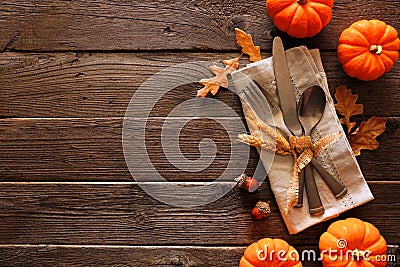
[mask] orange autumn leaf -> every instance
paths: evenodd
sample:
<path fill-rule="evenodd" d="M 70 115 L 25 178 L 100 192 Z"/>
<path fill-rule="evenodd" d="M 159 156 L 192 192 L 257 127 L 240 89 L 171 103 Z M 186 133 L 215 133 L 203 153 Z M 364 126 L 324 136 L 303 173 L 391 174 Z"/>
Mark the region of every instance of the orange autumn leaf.
<path fill-rule="evenodd" d="M 242 47 L 242 52 L 250 56 L 249 60 L 253 62 L 259 61 L 262 60 L 260 52 L 260 47 L 254 45 L 251 35 L 238 28 L 235 28 L 235 29 L 237 44 Z"/>
<path fill-rule="evenodd" d="M 359 115 L 363 113 L 363 104 L 356 104 L 357 98 L 358 100 L 358 95 L 356 94 L 353 95 L 350 89 L 347 89 L 346 85 L 342 85 L 336 88 L 335 97 L 337 101 L 335 107 L 339 114 L 344 116 L 344 118 L 341 118 L 340 121 L 342 124 L 346 124 L 347 128 L 349 134 L 356 124 L 355 122 L 350 122 L 350 117 L 354 115 Z"/>
<path fill-rule="evenodd" d="M 352 132 L 352 130 L 356 124 L 355 122 L 350 122 L 350 117 L 354 115 L 359 115 L 363 113 L 363 104 L 355 104 L 358 98 L 357 94 L 352 94 L 350 89 L 347 89 L 345 85 L 343 85 L 336 88 L 335 97 L 337 101 L 335 107 L 339 114 L 345 117 L 340 119 L 341 123 L 346 125 L 348 130 L 348 135 L 347 137 L 350 144 L 355 155 L 358 156 L 360 155 L 362 149 L 374 150 L 378 148 L 380 144 L 376 141 L 376 137 L 383 133 L 386 129 L 386 118 L 371 117 L 368 121 L 363 121 L 357 129 Z"/>
<path fill-rule="evenodd" d="M 348 139 L 351 145 L 353 151 L 356 156 L 360 155 L 360 150 L 363 149 L 374 150 L 378 148 L 379 144 L 375 138 L 381 134 L 386 130 L 386 118 L 380 118 L 373 116 L 367 122 L 363 121 L 354 133 L 349 135 Z"/>
<path fill-rule="evenodd" d="M 210 70 L 217 76 L 211 78 L 203 79 L 198 82 L 205 87 L 197 91 L 197 97 L 206 97 L 210 91 L 213 96 L 217 93 L 220 87 L 228 88 L 229 84 L 227 75 L 238 69 L 239 65 L 239 61 L 240 57 L 228 60 L 224 60 L 225 68 L 222 68 L 214 65 L 210 66 Z"/>

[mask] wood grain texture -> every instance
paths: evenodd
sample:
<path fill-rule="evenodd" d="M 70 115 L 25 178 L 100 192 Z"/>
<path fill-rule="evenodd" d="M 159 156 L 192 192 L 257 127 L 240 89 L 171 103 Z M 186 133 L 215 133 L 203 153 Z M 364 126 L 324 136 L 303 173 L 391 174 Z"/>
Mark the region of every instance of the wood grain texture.
<path fill-rule="evenodd" d="M 273 25 L 272 20 L 267 16 L 265 8 L 265 1 L 252 0 L 244 2 L 239 2 L 231 0 L 217 1 L 191 0 L 165 1 L 92 1 L 85 1 L 81 0 L 67 1 L 57 0 L 50 3 L 46 1 L 9 0 L 2 2 L 0 13 L 2 24 L 0 35 L 0 49 L 5 50 L 43 50 L 47 51 L 66 50 L 161 50 L 169 49 L 204 50 L 223 50 L 236 49 L 234 34 L 234 28 L 238 27 L 252 34 L 256 43 L 264 49 L 270 49 L 272 36 L 280 34 Z M 311 44 L 322 49 L 336 50 L 338 37 L 342 31 L 357 19 L 380 19 L 399 29 L 400 4 L 399 0 L 383 0 L 353 1 L 337 0 L 333 10 L 333 19 L 325 29 L 315 37 L 307 40 L 298 40 L 291 38 L 286 38 L 285 42 L 290 45 Z M 349 17 L 349 10 L 353 11 Z"/>
<path fill-rule="evenodd" d="M 357 19 L 380 19 L 400 30 L 400 0 L 335 1 L 332 21 L 318 36 L 305 39 L 294 39 L 277 30 L 265 11 L 265 1 L 235 1 L 173 0 L 151 1 L 127 0 L 53 0 L 3 0 L 0 8 L 0 266 L 237 266 L 246 246 L 260 238 L 272 237 L 285 239 L 301 251 L 305 249 L 318 250 L 318 238 L 334 220 L 356 216 L 377 226 L 389 244 L 400 244 L 398 225 L 400 218 L 398 150 L 400 114 L 400 64 L 396 64 L 391 72 L 373 82 L 363 82 L 350 78 L 343 72 L 335 51 L 340 33 Z M 162 203 L 145 192 L 132 177 L 125 162 L 121 138 L 123 119 L 130 100 L 144 82 L 158 72 L 173 65 L 193 61 L 217 62 L 239 56 L 240 48 L 235 44 L 234 27 L 238 27 L 253 35 L 255 44 L 262 46 L 264 58 L 269 57 L 273 36 L 282 36 L 286 48 L 301 45 L 320 49 L 331 92 L 339 85 L 345 84 L 359 95 L 359 102 L 364 104 L 365 118 L 375 115 L 388 118 L 387 131 L 377 139 L 381 146 L 377 151 L 364 151 L 358 160 L 375 197 L 373 201 L 295 235 L 288 234 L 267 181 L 253 194 L 235 188 L 216 201 L 199 207 L 176 207 Z M 197 112 L 208 111 L 220 122 L 197 118 L 188 122 L 179 135 L 180 152 L 188 159 L 194 161 L 201 158 L 200 142 L 205 138 L 211 138 L 216 148 L 215 159 L 212 153 L 205 156 L 211 163 L 206 169 L 196 172 L 182 171 L 171 163 L 178 155 L 167 157 L 164 150 L 176 147 L 171 141 L 161 142 L 161 130 L 175 130 L 174 125 L 164 126 L 165 119 L 178 105 L 194 98 L 200 87 L 196 80 L 212 76 L 209 69 L 193 67 L 200 78 L 188 82 L 186 71 L 173 70 L 167 80 L 150 88 L 157 92 L 171 85 L 176 87 L 156 102 L 145 125 L 134 126 L 129 137 L 146 143 L 148 155 L 156 170 L 170 182 L 141 184 L 156 190 L 157 194 L 185 201 L 188 196 L 192 198 L 211 199 L 216 193 L 210 183 L 227 169 L 231 154 L 228 135 L 221 125 L 244 121 L 238 96 L 224 88 L 212 99 L 224 102 L 238 115 L 228 115 L 198 99 Z M 254 221 L 249 214 L 252 208 L 259 199 L 271 202 L 272 214 L 266 221 Z M 140 157 L 145 154 L 138 149 L 130 151 L 138 176 L 150 173 Z M 252 174 L 258 162 L 256 149 L 250 149 L 249 160 L 245 159 L 246 173 Z M 135 109 L 144 111 L 152 101 L 151 94 L 145 94 Z M 391 246 L 387 252 L 398 258 L 387 266 L 400 266 L 399 246 Z M 230 176 L 227 182 L 219 182 L 216 189 L 225 190 L 234 184 Z M 188 112 L 182 112 L 183 116 L 174 115 L 173 121 L 180 122 L 193 116 Z M 200 189 L 193 194 L 184 194 L 181 188 Z M 145 122 L 144 117 L 135 115 L 131 121 Z M 315 262 L 303 262 L 306 267 L 322 266 Z M 245 55 L 241 60 L 241 68 L 249 62 Z M 183 85 L 175 86 L 180 79 L 186 81 Z M 236 165 L 230 169 L 241 172 Z M 139 134 L 146 128 L 145 137 Z"/>
<path fill-rule="evenodd" d="M 91 266 L 112 266 L 153 267 L 157 266 L 168 267 L 179 266 L 184 267 L 237 266 L 245 248 L 243 247 L 228 247 L 224 248 L 214 247 L 145 247 L 123 246 L 106 247 L 92 246 L 45 246 L 20 246 L 0 247 L 0 264 L 3 266 Z M 320 266 L 316 264 L 312 266 Z"/>
<path fill-rule="evenodd" d="M 123 118 L 99 118 L 97 119 L 6 119 L 0 120 L 0 145 L 2 152 L 0 156 L 0 181 L 133 181 L 124 158 L 122 142 Z M 147 153 L 155 169 L 166 179 L 170 181 L 212 181 L 221 176 L 226 169 L 231 158 L 231 145 L 244 151 L 248 147 L 235 141 L 237 130 L 227 132 L 222 125 L 235 125 L 242 122 L 234 118 L 216 118 L 219 122 L 208 119 L 193 119 L 184 126 L 179 134 L 179 146 L 167 138 L 165 142 L 161 140 L 161 131 L 171 130 L 175 123 L 165 125 L 165 120 L 161 118 L 151 118 L 147 122 L 145 139 L 147 151 L 138 150 L 128 157 L 137 161 L 135 173 L 141 177 L 149 172 L 148 167 L 141 162 L 142 155 Z M 379 149 L 375 151 L 363 150 L 358 160 L 367 180 L 399 180 L 400 168 L 397 161 L 392 159 L 400 157 L 398 148 L 400 118 L 387 118 L 387 131 L 378 138 L 380 145 Z M 204 138 L 210 138 L 214 141 L 215 149 L 211 146 L 210 150 L 216 153 L 203 154 L 203 159 L 209 161 L 205 169 L 192 172 L 187 171 L 170 161 L 179 159 L 164 152 L 166 148 L 175 148 L 183 154 L 188 160 L 198 160 L 201 156 L 199 145 Z M 222 179 L 230 181 L 241 174 L 244 168 L 249 175 L 254 173 L 259 159 L 256 149 L 250 149 L 250 155 L 244 153 L 237 165 L 228 167 L 236 174 Z M 205 162 L 191 162 L 192 171 Z M 132 128 L 132 136 L 139 138 L 141 133 Z M 141 119 L 131 120 L 141 125 L 146 121 Z M 182 118 L 174 118 L 174 122 L 181 122 Z M 232 143 L 229 137 L 235 138 Z M 151 176 L 146 181 L 153 180 Z"/>
<path fill-rule="evenodd" d="M 67 266 L 94 266 L 98 265 L 105 266 L 144 266 L 148 267 L 157 266 L 169 267 L 176 266 L 186 267 L 233 266 L 237 266 L 246 247 L 200 247 L 186 246 L 182 247 L 176 246 L 143 247 L 127 246 L 82 246 L 78 245 L 72 246 L 64 245 L 17 245 L 0 246 L 0 264 L 4 266 Z M 387 254 L 395 256 L 397 260 L 390 261 L 387 266 L 392 267 L 398 266 L 399 262 L 400 252 L 398 247 L 389 245 Z M 313 267 L 322 266 L 321 262 L 305 259 L 301 262 L 308 267 Z M 305 250 L 313 250 L 318 256 L 318 247 L 295 246 L 300 254 Z"/>
<path fill-rule="evenodd" d="M 72 183 L 0 183 L 0 244 L 68 244 L 87 245 L 91 244 L 114 245 L 186 245 L 189 239 L 191 245 L 245 245 L 265 237 L 275 237 L 282 238 L 294 245 L 315 245 L 319 237 L 332 221 L 328 221 L 312 227 L 298 234 L 290 236 L 285 227 L 269 187 L 265 185 L 255 193 L 251 194 L 235 189 L 215 202 L 201 207 L 187 208 L 180 208 L 161 203 L 150 197 L 135 183 L 110 184 Z M 370 222 L 377 226 L 389 244 L 396 244 L 400 238 L 398 224 L 400 201 L 394 197 L 400 189 L 400 182 L 371 182 L 370 187 L 375 197 L 374 201 L 345 213 L 340 218 L 353 216 Z M 259 199 L 271 201 L 272 215 L 265 221 L 253 221 L 250 215 L 250 210 Z M 174 185 L 162 183 L 153 186 L 161 186 L 160 194 L 178 194 Z"/>
<path fill-rule="evenodd" d="M 154 74 L 172 65 L 196 61 L 219 62 L 223 59 L 237 57 L 239 53 L 222 54 L 218 53 L 50 53 L 37 54 L 8 52 L 0 54 L 0 90 L 2 97 L 0 104 L 0 117 L 65 117 L 69 118 L 78 117 L 123 117 L 130 101 L 141 85 Z M 359 102 L 364 104 L 365 116 L 399 116 L 400 108 L 397 104 L 400 100 L 400 64 L 396 64 L 392 71 L 375 81 L 369 82 L 362 82 L 348 77 L 343 71 L 334 52 L 322 52 L 322 59 L 327 75 L 330 88 L 332 92 L 338 85 L 345 84 L 359 95 Z M 154 91 L 163 90 L 172 83 L 174 89 L 170 91 L 157 102 L 152 110 L 150 116 L 167 116 L 177 105 L 194 98 L 201 85 L 192 82 L 176 87 L 177 79 L 186 79 L 186 69 L 174 73 L 174 79 L 161 82 L 158 86 L 154 86 Z M 240 115 L 242 115 L 239 98 L 229 90 L 221 89 L 215 98 L 227 104 Z M 138 110 L 154 100 L 149 97 L 144 96 L 142 104 L 138 103 Z M 212 76 L 211 71 L 205 70 L 203 75 L 201 71 L 198 79 Z M 241 67 L 248 63 L 247 59 L 243 58 Z M 265 58 L 271 54 L 263 54 Z"/>

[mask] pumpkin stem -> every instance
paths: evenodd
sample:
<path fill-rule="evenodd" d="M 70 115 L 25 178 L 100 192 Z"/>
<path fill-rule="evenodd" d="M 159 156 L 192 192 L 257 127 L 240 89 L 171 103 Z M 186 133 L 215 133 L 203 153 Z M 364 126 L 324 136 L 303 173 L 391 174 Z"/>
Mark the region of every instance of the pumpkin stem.
<path fill-rule="evenodd" d="M 307 0 L 298 0 L 297 3 L 303 5 L 307 3 L 309 1 Z"/>
<path fill-rule="evenodd" d="M 370 50 L 371 53 L 374 53 L 378 55 L 381 55 L 383 50 L 381 45 L 371 45 L 369 50 Z"/>

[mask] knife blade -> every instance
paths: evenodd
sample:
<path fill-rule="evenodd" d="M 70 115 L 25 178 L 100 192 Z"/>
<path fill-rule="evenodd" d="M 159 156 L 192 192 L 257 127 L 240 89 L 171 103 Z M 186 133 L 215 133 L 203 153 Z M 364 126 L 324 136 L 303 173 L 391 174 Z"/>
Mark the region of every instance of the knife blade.
<path fill-rule="evenodd" d="M 276 82 L 277 90 L 281 108 L 286 126 L 291 131 L 293 135 L 301 136 L 303 132 L 302 127 L 297 115 L 297 107 L 295 95 L 290 74 L 282 41 L 280 37 L 275 37 L 273 43 L 272 51 L 273 57 L 273 66 Z"/>
<path fill-rule="evenodd" d="M 297 115 L 297 103 L 288 65 L 282 41 L 280 37 L 275 37 L 273 41 L 272 53 L 273 57 L 273 67 L 276 80 L 277 91 L 284 120 L 287 127 L 295 136 L 301 136 L 303 133 L 303 129 Z M 318 215 L 324 213 L 324 208 L 322 204 L 312 172 L 311 166 L 307 165 L 305 169 L 307 176 L 304 177 L 304 172 L 299 172 L 299 180 L 300 188 L 303 188 L 303 181 L 305 181 L 309 203 L 309 210 L 311 215 Z"/>

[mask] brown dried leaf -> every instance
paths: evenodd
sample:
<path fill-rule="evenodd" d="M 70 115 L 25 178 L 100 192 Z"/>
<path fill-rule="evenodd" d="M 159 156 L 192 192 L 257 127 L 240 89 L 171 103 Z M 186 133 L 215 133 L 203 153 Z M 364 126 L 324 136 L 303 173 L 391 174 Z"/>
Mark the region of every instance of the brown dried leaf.
<path fill-rule="evenodd" d="M 238 28 L 235 28 L 235 29 L 237 44 L 242 47 L 242 52 L 250 56 L 249 60 L 253 62 L 259 61 L 262 60 L 260 52 L 260 47 L 254 45 L 251 35 Z"/>
<path fill-rule="evenodd" d="M 363 149 L 374 150 L 378 148 L 379 144 L 375 138 L 381 134 L 386 130 L 386 119 L 373 116 L 367 122 L 363 121 L 354 133 L 349 135 L 348 138 L 353 151 L 356 156 L 360 156 L 360 150 Z"/>
<path fill-rule="evenodd" d="M 340 119 L 341 123 L 346 125 L 349 134 L 356 124 L 355 122 L 350 122 L 350 117 L 354 115 L 359 115 L 363 113 L 363 104 L 355 104 L 358 98 L 358 94 L 352 94 L 350 89 L 347 89 L 346 85 L 342 85 L 336 88 L 335 97 L 337 101 L 335 107 L 339 114 L 345 117 Z"/>
<path fill-rule="evenodd" d="M 206 97 L 209 92 L 213 95 L 215 95 L 218 91 L 220 87 L 221 86 L 227 88 L 229 85 L 228 78 L 227 80 L 227 75 L 238 69 L 239 65 L 239 61 L 240 57 L 238 57 L 233 59 L 228 60 L 224 60 L 223 63 L 225 64 L 225 68 L 222 68 L 214 65 L 209 67 L 211 68 L 210 69 L 216 76 L 207 79 L 203 79 L 198 82 L 203 85 L 205 87 L 197 91 L 197 97 Z"/>

